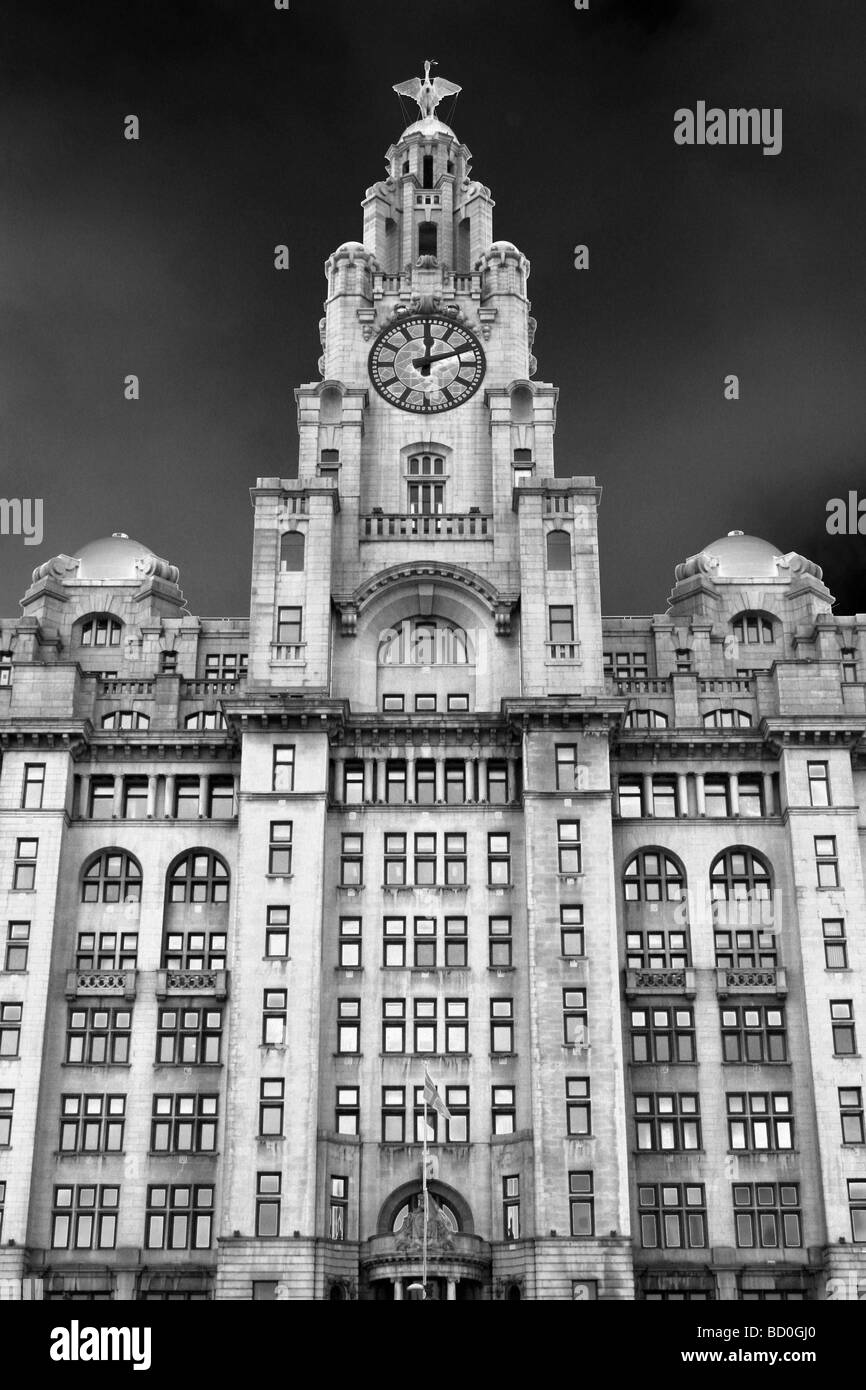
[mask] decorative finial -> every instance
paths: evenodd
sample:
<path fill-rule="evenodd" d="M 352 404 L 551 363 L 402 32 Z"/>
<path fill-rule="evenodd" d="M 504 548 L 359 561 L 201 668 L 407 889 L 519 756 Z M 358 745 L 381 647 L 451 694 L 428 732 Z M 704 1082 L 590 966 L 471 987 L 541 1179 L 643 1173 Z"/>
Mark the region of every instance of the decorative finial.
<path fill-rule="evenodd" d="M 417 102 L 423 119 L 434 115 L 437 105 L 448 95 L 457 94 L 462 90 L 460 86 L 438 76 L 431 79 L 430 72 L 431 66 L 438 65 L 437 60 L 424 60 L 424 79 L 416 77 L 406 82 L 394 85 L 393 90 L 400 96 L 405 96 Z"/>

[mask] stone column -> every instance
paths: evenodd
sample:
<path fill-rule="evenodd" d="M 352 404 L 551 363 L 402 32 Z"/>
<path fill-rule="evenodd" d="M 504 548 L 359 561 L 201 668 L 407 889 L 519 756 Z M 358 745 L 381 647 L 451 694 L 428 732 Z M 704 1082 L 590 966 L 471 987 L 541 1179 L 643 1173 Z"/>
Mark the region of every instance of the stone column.
<path fill-rule="evenodd" d="M 199 794 L 198 815 L 200 819 L 208 817 L 208 800 L 210 777 L 206 774 L 201 774 L 199 781 Z"/>
<path fill-rule="evenodd" d="M 764 814 L 768 816 L 772 815 L 776 813 L 773 773 L 763 773 L 764 800 Z"/>
<path fill-rule="evenodd" d="M 677 773 L 677 779 L 678 815 L 681 817 L 687 817 L 689 813 L 688 786 L 687 776 L 683 773 Z"/>
<path fill-rule="evenodd" d="M 436 756 L 435 763 L 435 800 L 437 804 L 443 804 L 445 801 L 445 763 L 444 756 Z"/>
<path fill-rule="evenodd" d="M 146 814 L 148 819 L 153 819 L 156 809 L 157 777 L 151 773 L 148 777 L 147 809 Z"/>
<path fill-rule="evenodd" d="M 643 812 L 644 816 L 653 816 L 653 783 L 652 774 L 644 773 L 642 777 L 643 787 L 642 795 L 643 797 Z"/>
<path fill-rule="evenodd" d="M 402 1278 L 395 1278 L 393 1282 L 394 1292 L 394 1301 L 403 1301 L 404 1297 L 403 1286 L 403 1282 Z"/>
<path fill-rule="evenodd" d="M 364 757 L 364 779 L 362 795 L 362 802 L 372 803 L 375 799 L 375 784 L 376 766 L 373 757 Z"/>
<path fill-rule="evenodd" d="M 739 815 L 739 789 L 738 774 L 732 773 L 729 777 L 729 791 L 730 813 L 733 818 Z"/>
<path fill-rule="evenodd" d="M 406 804 L 415 804 L 415 751 L 414 747 L 406 747 L 405 752 L 406 782 Z"/>
<path fill-rule="evenodd" d="M 470 757 L 465 760 L 465 793 L 464 798 L 466 803 L 470 804 L 474 802 L 474 763 Z"/>
<path fill-rule="evenodd" d="M 695 773 L 695 786 L 697 814 L 702 817 L 706 815 L 705 791 L 704 784 L 704 777 L 702 773 Z"/>
<path fill-rule="evenodd" d="M 174 817 L 175 774 L 169 774 L 165 776 L 164 798 L 165 796 L 164 813 L 165 817 L 170 819 Z"/>
<path fill-rule="evenodd" d="M 115 776 L 114 783 L 112 813 L 113 818 L 122 818 L 122 812 L 123 780 L 121 776 Z"/>
<path fill-rule="evenodd" d="M 332 762 L 333 774 L 333 780 L 331 792 L 332 798 L 335 802 L 343 802 L 345 786 L 344 781 L 344 776 L 345 760 L 343 756 L 333 758 Z"/>
<path fill-rule="evenodd" d="M 79 790 L 78 813 L 79 817 L 86 818 L 89 814 L 90 774 L 85 773 L 80 775 L 79 780 Z"/>
<path fill-rule="evenodd" d="M 456 1301 L 456 1280 L 450 1277 L 447 1281 L 447 1286 L 446 1301 Z"/>

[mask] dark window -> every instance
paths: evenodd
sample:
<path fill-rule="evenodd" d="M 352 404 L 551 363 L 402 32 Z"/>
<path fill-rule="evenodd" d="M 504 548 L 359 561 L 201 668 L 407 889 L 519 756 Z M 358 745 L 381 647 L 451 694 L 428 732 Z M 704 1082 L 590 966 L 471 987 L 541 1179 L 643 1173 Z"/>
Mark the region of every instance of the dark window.
<path fill-rule="evenodd" d="M 849 1000 L 830 1001 L 830 1011 L 834 1054 L 841 1056 L 850 1055 L 856 1055 L 856 1035 L 854 1018 L 853 1001 Z"/>
<path fill-rule="evenodd" d="M 302 637 L 302 609 L 298 606 L 282 606 L 278 608 L 277 643 L 285 645 L 297 645 L 301 643 Z"/>
<path fill-rule="evenodd" d="M 74 1186 L 54 1186 L 51 1249 L 111 1249 L 115 1248 L 120 1187 L 81 1184 Z"/>
<path fill-rule="evenodd" d="M 35 885 L 36 864 L 39 840 L 31 838 L 17 838 L 16 845 L 12 881 L 12 890 L 27 891 L 32 890 Z"/>
<path fill-rule="evenodd" d="M 229 872 L 222 860 L 214 852 L 196 851 L 187 855 L 174 866 L 170 877 L 168 894 L 170 903 L 215 904 L 227 903 L 229 888 Z"/>
<path fill-rule="evenodd" d="M 305 559 L 305 537 L 303 532 L 294 531 L 283 534 L 280 541 L 280 570 L 286 572 L 296 572 L 303 571 Z"/>
<path fill-rule="evenodd" d="M 864 1132 L 864 1112 L 862 1088 L 858 1087 L 838 1088 L 843 1144 L 863 1145 L 866 1140 L 866 1132 Z"/>
<path fill-rule="evenodd" d="M 594 1213 L 593 1174 L 589 1172 L 569 1172 L 570 1228 L 572 1236 L 594 1236 Z"/>
<path fill-rule="evenodd" d="M 570 571 L 572 566 L 570 534 L 564 530 L 553 530 L 547 533 L 547 568 L 551 571 Z"/>
<path fill-rule="evenodd" d="M 4 962 L 4 970 L 10 973 L 23 972 L 27 970 L 28 960 L 30 929 L 30 922 L 8 922 Z"/>
<path fill-rule="evenodd" d="M 785 1062 L 787 1058 L 786 1026 L 784 1009 L 768 1006 L 741 1005 L 733 1008 L 722 1008 L 721 1015 L 723 1058 L 725 1062 L 759 1063 L 764 1062 Z"/>
<path fill-rule="evenodd" d="M 21 805 L 23 809 L 38 809 L 42 807 L 45 781 L 45 764 L 25 764 Z"/>
<path fill-rule="evenodd" d="M 222 1011 L 218 1009 L 178 1007 L 160 1008 L 158 1016 L 156 1062 L 161 1065 L 217 1065 L 220 1061 L 222 1030 Z"/>
<path fill-rule="evenodd" d="M 281 1197 L 282 1175 L 276 1172 L 258 1172 L 256 1176 L 256 1201 L 255 1234 L 260 1237 L 269 1237 L 278 1236 L 280 1232 Z"/>
<path fill-rule="evenodd" d="M 292 875 L 293 837 L 293 822 L 270 822 L 268 872 L 272 875 L 286 877 Z"/>
<path fill-rule="evenodd" d="M 418 256 L 437 256 L 438 229 L 435 223 L 429 222 L 421 222 L 418 227 Z"/>
<path fill-rule="evenodd" d="M 705 1188 L 703 1184 L 685 1184 L 640 1185 L 638 1191 L 639 1215 L 642 1247 L 646 1249 L 666 1249 L 707 1248 L 707 1218 Z"/>
<path fill-rule="evenodd" d="M 273 766 L 272 787 L 273 791 L 292 791 L 294 788 L 295 748 L 292 744 L 288 746 L 276 746 L 273 750 Z"/>
<path fill-rule="evenodd" d="M 791 1150 L 794 1145 L 794 1130 L 792 1112 L 792 1098 L 789 1093 L 735 1092 L 727 1094 L 728 1131 L 730 1148 L 735 1151 L 778 1151 Z"/>
<path fill-rule="evenodd" d="M 848 968 L 847 942 L 845 923 L 843 919 L 823 919 L 822 926 L 824 941 L 825 964 L 827 969 L 840 970 Z"/>
<path fill-rule="evenodd" d="M 344 833 L 341 838 L 341 873 L 340 882 L 342 886 L 361 886 L 363 879 L 363 835 L 352 833 Z"/>
<path fill-rule="evenodd" d="M 132 1016 L 131 1008 L 107 1008 L 93 1006 L 88 1008 L 71 1008 L 68 1012 L 66 1062 L 73 1064 L 102 1065 L 128 1064 Z"/>
<path fill-rule="evenodd" d="M 742 1248 L 799 1248 L 802 1244 L 799 1202 L 799 1183 L 738 1183 L 733 1185 L 733 1201 L 737 1247 Z"/>
<path fill-rule="evenodd" d="M 510 917 L 494 916 L 489 918 L 489 965 L 493 968 L 510 968 L 512 964 L 512 922 Z"/>

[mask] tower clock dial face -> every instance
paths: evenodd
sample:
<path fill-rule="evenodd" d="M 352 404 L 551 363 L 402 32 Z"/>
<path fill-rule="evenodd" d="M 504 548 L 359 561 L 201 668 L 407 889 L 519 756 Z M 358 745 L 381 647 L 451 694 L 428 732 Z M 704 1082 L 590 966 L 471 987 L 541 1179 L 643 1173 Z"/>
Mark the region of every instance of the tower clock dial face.
<path fill-rule="evenodd" d="M 414 314 L 405 316 L 382 333 L 375 341 L 369 357 L 369 372 L 376 390 L 386 401 L 404 410 L 421 413 L 435 413 L 450 410 L 464 403 L 478 390 L 484 375 L 485 359 L 481 344 L 473 333 L 445 316 Z"/>

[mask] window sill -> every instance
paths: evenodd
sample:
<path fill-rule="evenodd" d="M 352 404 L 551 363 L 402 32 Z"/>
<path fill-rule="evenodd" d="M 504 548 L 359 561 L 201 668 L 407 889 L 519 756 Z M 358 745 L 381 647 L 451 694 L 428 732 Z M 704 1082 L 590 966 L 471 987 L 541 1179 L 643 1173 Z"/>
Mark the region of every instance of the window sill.
<path fill-rule="evenodd" d="M 471 1061 L 473 1054 L 468 1052 L 460 1053 L 453 1052 L 447 1053 L 421 1053 L 408 1051 L 396 1052 L 387 1052 L 381 1051 L 378 1055 L 382 1059 L 402 1059 L 409 1058 L 414 1060 L 435 1061 L 446 1061 L 450 1060 Z"/>
<path fill-rule="evenodd" d="M 101 1063 L 83 1061 L 81 1062 L 63 1061 L 60 1066 L 81 1069 L 89 1068 L 103 1070 L 118 1069 L 131 1070 L 131 1062 L 122 1063 L 109 1061 Z"/>
<path fill-rule="evenodd" d="M 254 1135 L 256 1142 L 263 1143 L 284 1142 L 285 1136 L 283 1133 L 271 1135 L 261 1134 Z"/>
<path fill-rule="evenodd" d="M 489 1054 L 489 1060 L 502 1063 L 516 1060 L 519 1055 L 513 1051 L 507 1053 L 501 1052 L 491 1052 Z"/>
<path fill-rule="evenodd" d="M 726 1152 L 730 1156 L 738 1158 L 759 1160 L 769 1158 L 775 1159 L 789 1157 L 799 1157 L 801 1152 L 798 1148 L 784 1149 L 736 1149 L 728 1148 Z"/>
<path fill-rule="evenodd" d="M 517 968 L 513 965 L 487 965 L 488 973 L 494 973 L 498 975 L 503 975 L 507 973 L 514 973 Z"/>
<path fill-rule="evenodd" d="M 153 1158 L 177 1160 L 182 1159 L 188 1160 L 199 1159 L 212 1160 L 220 1157 L 220 1151 L 185 1151 L 181 1152 L 171 1151 L 161 1151 L 147 1150 L 147 1157 Z"/>
<path fill-rule="evenodd" d="M 107 1150 L 89 1151 L 69 1150 L 56 1150 L 52 1152 L 52 1157 L 57 1160 L 74 1159 L 84 1159 L 93 1158 L 101 1160 L 113 1158 L 125 1158 L 127 1150 Z"/>
<path fill-rule="evenodd" d="M 280 874 L 269 872 L 264 876 L 268 879 L 275 881 L 291 881 L 294 876 L 293 872 L 286 874 Z"/>
<path fill-rule="evenodd" d="M 290 962 L 292 958 L 287 955 L 263 955 L 261 959 L 264 962 L 274 962 L 286 964 Z"/>
<path fill-rule="evenodd" d="M 842 1054 L 834 1052 L 832 1055 L 834 1060 L 839 1060 L 843 1061 L 850 1060 L 861 1060 L 861 1055 L 859 1052 L 855 1053 L 842 1053 Z"/>
<path fill-rule="evenodd" d="M 200 1062 L 165 1062 L 157 1061 L 153 1063 L 153 1070 L 166 1068 L 186 1070 L 196 1068 L 217 1068 L 222 1069 L 224 1065 L 223 1061 L 213 1062 L 202 1061 Z"/>

